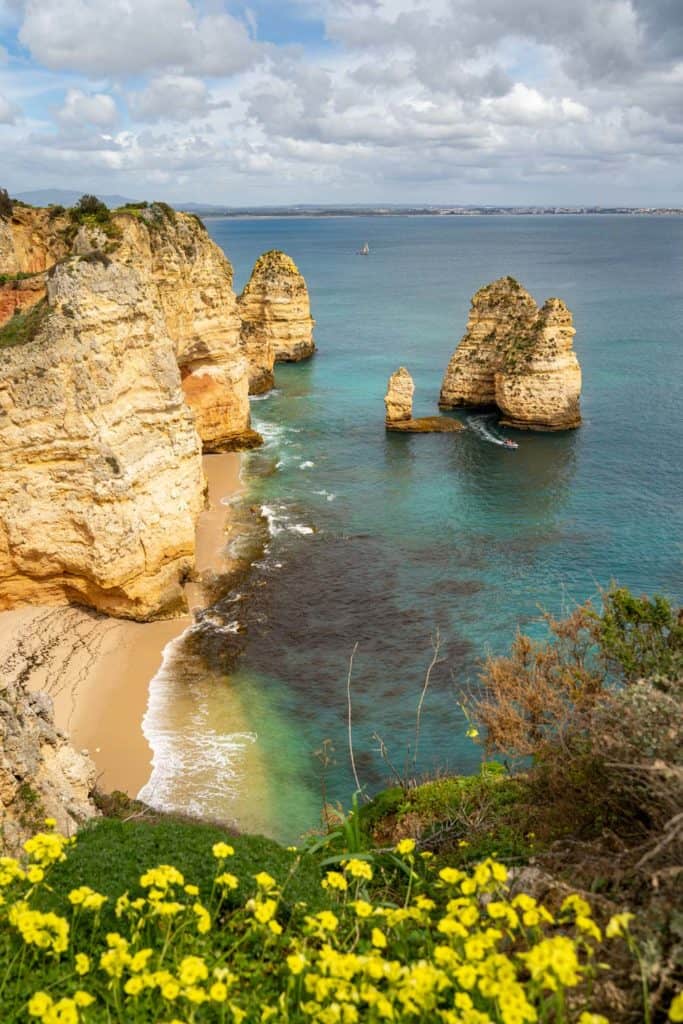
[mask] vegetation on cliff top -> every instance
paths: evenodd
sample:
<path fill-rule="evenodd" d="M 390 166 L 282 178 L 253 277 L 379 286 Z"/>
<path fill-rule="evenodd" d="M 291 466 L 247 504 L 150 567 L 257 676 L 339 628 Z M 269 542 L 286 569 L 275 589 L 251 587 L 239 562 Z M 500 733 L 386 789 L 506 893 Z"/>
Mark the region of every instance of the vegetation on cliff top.
<path fill-rule="evenodd" d="M 12 216 L 13 208 L 13 203 L 6 189 L 0 187 L 0 219 L 8 219 Z"/>

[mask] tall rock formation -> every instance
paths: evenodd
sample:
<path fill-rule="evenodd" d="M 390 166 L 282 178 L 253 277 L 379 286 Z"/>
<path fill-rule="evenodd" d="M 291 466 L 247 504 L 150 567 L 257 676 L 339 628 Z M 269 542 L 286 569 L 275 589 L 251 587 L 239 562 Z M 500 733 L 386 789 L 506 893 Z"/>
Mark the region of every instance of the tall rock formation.
<path fill-rule="evenodd" d="M 236 297 L 232 287 L 232 266 L 196 216 L 174 211 L 163 203 L 122 208 L 100 222 L 93 216 L 73 217 L 69 214 L 15 205 L 11 218 L 0 219 L 0 273 L 16 278 L 0 284 L 0 325 L 18 308 L 25 308 L 44 296 L 45 275 L 20 281 L 18 275 L 36 274 L 69 254 L 105 253 L 110 259 L 133 266 L 152 292 L 163 317 L 167 334 L 173 339 L 188 404 L 194 410 L 205 451 L 235 450 L 260 444 L 260 436 L 251 429 L 248 396 L 248 366 L 242 351 Z"/>
<path fill-rule="evenodd" d="M 413 393 L 415 389 L 413 380 L 408 370 L 404 367 L 399 367 L 389 379 L 387 392 L 384 399 L 386 411 L 385 425 L 387 430 L 411 433 L 443 433 L 456 432 L 464 428 L 456 419 L 440 416 L 425 417 L 413 419 L 412 414 Z"/>
<path fill-rule="evenodd" d="M 144 619 L 172 614 L 184 606 L 181 582 L 193 565 L 195 522 L 204 501 L 200 442 L 181 388 L 174 343 L 168 333 L 158 299 L 144 272 L 97 252 L 92 257 L 74 257 L 55 266 L 49 275 L 46 300 L 17 323 L 17 317 L 1 330 L 2 372 L 0 376 L 0 610 L 22 603 L 80 602 L 117 616 Z"/>
<path fill-rule="evenodd" d="M 315 321 L 311 318 L 309 297 L 304 279 L 292 259 L 280 251 L 272 250 L 260 256 L 255 265 L 249 280 L 238 300 L 242 346 L 250 365 L 250 393 L 259 393 L 273 387 L 273 362 L 300 361 L 311 356 L 315 350 L 312 332 Z"/>
<path fill-rule="evenodd" d="M 412 419 L 412 406 L 415 387 L 412 377 L 406 368 L 401 366 L 393 373 L 389 379 L 387 392 L 384 400 L 386 411 L 386 425 L 390 426 L 395 423 Z"/>
<path fill-rule="evenodd" d="M 450 360 L 443 380 L 439 402 L 441 408 L 498 406 L 504 416 L 503 423 L 517 428 L 550 431 L 577 427 L 581 421 L 579 403 L 582 373 L 571 343 L 574 335 L 571 313 L 560 299 L 549 299 L 540 310 L 532 297 L 510 276 L 483 287 L 473 296 L 466 332 Z"/>

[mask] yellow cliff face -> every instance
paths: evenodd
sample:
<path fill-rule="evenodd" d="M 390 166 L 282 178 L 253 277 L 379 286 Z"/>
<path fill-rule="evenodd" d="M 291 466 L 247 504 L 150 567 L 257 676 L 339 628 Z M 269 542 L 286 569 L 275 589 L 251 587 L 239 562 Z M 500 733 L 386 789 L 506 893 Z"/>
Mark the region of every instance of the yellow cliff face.
<path fill-rule="evenodd" d="M 34 317 L 30 332 L 1 349 L 0 399 L 0 610 L 24 603 L 80 602 L 117 616 L 145 619 L 172 614 L 184 606 L 181 581 L 193 565 L 195 522 L 204 501 L 201 446 L 192 415 L 184 400 L 173 342 L 168 333 L 158 299 L 139 270 L 97 253 L 94 257 L 74 257 L 57 265 L 48 276 L 48 300 Z"/>
<path fill-rule="evenodd" d="M 62 214 L 53 214 L 48 208 L 36 208 L 15 204 L 10 218 L 0 218 L 0 273 L 8 274 L 25 273 L 36 273 L 47 269 L 69 252 L 70 247 L 65 237 L 64 230 L 67 225 L 67 218 Z"/>
<path fill-rule="evenodd" d="M 238 300 L 238 308 L 241 321 L 241 343 L 250 366 L 250 393 L 258 393 L 273 387 L 273 366 L 275 362 L 298 361 L 308 358 L 314 353 L 313 329 L 314 321 L 311 316 L 309 296 L 304 279 L 292 259 L 280 251 L 272 250 L 259 257 L 248 282 Z"/>
<path fill-rule="evenodd" d="M 466 332 L 451 358 L 443 380 L 439 402 L 441 408 L 497 406 L 504 415 L 503 423 L 522 429 L 559 430 L 577 427 L 581 421 L 579 403 L 581 387 L 581 370 L 572 346 L 574 331 L 571 313 L 560 299 L 549 299 L 540 310 L 531 296 L 512 278 L 506 277 L 479 290 L 473 297 Z"/>

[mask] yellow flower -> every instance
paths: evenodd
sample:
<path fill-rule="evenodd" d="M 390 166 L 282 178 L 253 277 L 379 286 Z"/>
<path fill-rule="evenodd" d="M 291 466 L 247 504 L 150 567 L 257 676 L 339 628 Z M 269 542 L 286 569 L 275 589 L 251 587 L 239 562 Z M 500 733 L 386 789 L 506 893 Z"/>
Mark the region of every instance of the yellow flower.
<path fill-rule="evenodd" d="M 479 732 L 474 726 L 470 726 L 465 733 L 468 738 L 475 738 L 479 736 Z"/>
<path fill-rule="evenodd" d="M 44 821 L 45 826 L 49 828 L 54 828 L 57 823 L 55 817 L 47 817 Z"/>
<path fill-rule="evenodd" d="M 398 854 L 403 855 L 411 854 L 415 849 L 416 844 L 414 840 L 410 838 L 404 838 L 396 845 L 395 849 Z"/>
<path fill-rule="evenodd" d="M 71 891 L 68 897 L 71 904 L 75 906 L 82 906 L 84 910 L 99 911 L 108 898 L 96 892 L 88 886 L 82 886 Z"/>
<path fill-rule="evenodd" d="M 75 970 L 78 975 L 82 976 L 88 973 L 90 969 L 91 963 L 89 956 L 83 953 L 77 953 L 75 959 Z"/>
<path fill-rule="evenodd" d="M 40 991 L 32 996 L 28 1004 L 28 1013 L 32 1016 L 42 1018 L 53 1005 L 53 1000 L 47 993 Z"/>
<path fill-rule="evenodd" d="M 180 871 L 174 867 L 169 865 L 159 865 L 159 866 L 144 873 L 140 878 L 140 885 L 144 888 L 148 888 L 153 887 L 164 892 L 168 887 L 177 885 L 184 886 L 184 878 Z"/>
<path fill-rule="evenodd" d="M 216 877 L 216 884 L 222 887 L 233 890 L 238 888 L 239 882 L 238 878 L 234 875 L 229 873 L 222 873 Z"/>
<path fill-rule="evenodd" d="M 678 1024 L 683 1021 L 683 992 L 676 995 L 673 1000 L 669 1009 L 668 1014 L 669 1020 Z"/>
<path fill-rule="evenodd" d="M 184 886 L 184 891 L 187 895 L 194 896 L 199 896 L 199 887 L 193 884 L 188 884 Z"/>
<path fill-rule="evenodd" d="M 324 910 L 316 914 L 315 918 L 323 930 L 334 931 L 338 928 L 338 919 L 336 915 L 330 911 Z"/>
<path fill-rule="evenodd" d="M 208 969 L 203 959 L 197 956 L 185 956 L 181 962 L 178 973 L 179 980 L 183 986 L 190 986 L 194 985 L 199 981 L 203 981 L 207 979 L 209 974 Z"/>
<path fill-rule="evenodd" d="M 629 922 L 633 919 L 634 915 L 629 912 L 623 912 L 612 916 L 607 925 L 605 931 L 606 937 L 611 938 L 625 935 L 629 929 Z"/>
<path fill-rule="evenodd" d="M 578 1024 L 609 1024 L 608 1018 L 600 1014 L 584 1011 L 579 1018 Z"/>
<path fill-rule="evenodd" d="M 206 934 L 211 928 L 211 918 L 209 912 L 201 903 L 197 902 L 192 907 L 193 911 L 197 918 L 197 930 L 199 934 Z"/>
<path fill-rule="evenodd" d="M 334 871 L 328 871 L 325 878 L 321 883 L 323 888 L 330 888 L 344 891 L 348 889 L 348 883 L 344 876 L 340 872 Z"/>
<path fill-rule="evenodd" d="M 453 885 L 465 878 L 464 872 L 450 867 L 445 867 L 439 871 L 439 877 L 446 885 Z"/>
<path fill-rule="evenodd" d="M 268 923 L 274 916 L 277 906 L 276 900 L 268 899 L 257 904 L 254 911 L 254 916 L 259 923 L 264 924 Z"/>
<path fill-rule="evenodd" d="M 134 976 L 127 980 L 124 986 L 124 990 L 127 994 L 135 997 L 143 990 L 145 986 L 142 978 L 138 976 Z"/>
<path fill-rule="evenodd" d="M 274 918 L 268 922 L 268 927 L 271 932 L 275 935 L 280 935 L 282 932 L 282 928 L 280 924 Z"/>
<path fill-rule="evenodd" d="M 368 880 L 372 880 L 373 874 L 372 869 L 368 863 L 359 859 L 354 858 L 345 863 L 344 870 L 356 878 L 360 878 Z"/>
<path fill-rule="evenodd" d="M 228 989 L 224 982 L 218 981 L 214 982 L 209 990 L 209 996 L 212 1001 L 217 1002 L 223 1002 L 227 999 L 228 993 Z"/>
<path fill-rule="evenodd" d="M 387 948 L 387 940 L 385 935 L 379 928 L 375 927 L 372 929 L 371 938 L 372 944 L 375 948 L 382 949 Z"/>
<path fill-rule="evenodd" d="M 33 884 L 39 884 L 45 877 L 43 868 L 37 865 L 32 865 L 27 869 L 26 876 L 29 882 Z"/>
<path fill-rule="evenodd" d="M 234 855 L 234 848 L 225 842 L 217 842 L 212 847 L 213 856 L 217 859 L 222 860 L 230 856 Z"/>
<path fill-rule="evenodd" d="M 169 980 L 162 985 L 160 990 L 163 998 L 169 1001 L 172 1001 L 176 999 L 180 993 L 180 986 L 175 980 Z"/>
<path fill-rule="evenodd" d="M 76 1005 L 83 1008 L 93 1004 L 95 1002 L 95 998 L 90 994 L 83 990 L 77 990 L 74 994 L 73 998 Z"/>
<path fill-rule="evenodd" d="M 275 879 L 271 875 L 264 871 L 262 871 L 254 876 L 258 887 L 266 892 L 275 887 L 276 883 Z"/>
<path fill-rule="evenodd" d="M 372 915 L 373 911 L 372 905 L 366 901 L 361 899 L 359 899 L 352 902 L 352 905 L 358 917 L 362 918 L 366 918 Z"/>
<path fill-rule="evenodd" d="M 287 956 L 286 961 L 290 971 L 293 975 L 297 975 L 301 974 L 305 967 L 307 962 L 305 956 L 300 953 L 294 953 Z"/>

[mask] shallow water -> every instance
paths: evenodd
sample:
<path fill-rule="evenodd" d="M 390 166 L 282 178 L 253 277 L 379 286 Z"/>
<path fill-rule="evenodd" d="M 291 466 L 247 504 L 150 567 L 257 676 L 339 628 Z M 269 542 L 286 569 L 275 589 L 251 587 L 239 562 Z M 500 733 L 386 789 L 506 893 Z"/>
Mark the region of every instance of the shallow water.
<path fill-rule="evenodd" d="M 555 612 L 593 595 L 613 578 L 640 592 L 681 593 L 680 387 L 683 320 L 683 218 L 444 218 L 209 221 L 208 228 L 233 261 L 239 290 L 260 251 L 282 247 L 296 260 L 309 285 L 320 353 L 308 363 L 276 368 L 277 391 L 252 405 L 255 424 L 268 440 L 264 448 L 244 456 L 246 501 L 262 505 L 272 534 L 240 610 L 248 642 L 236 673 L 205 683 L 220 652 L 220 636 L 204 660 L 203 694 L 210 693 L 209 709 L 191 721 L 201 757 L 201 736 L 228 729 L 231 712 L 247 742 L 212 753 L 208 774 L 226 773 L 224 792 L 199 775 L 191 800 L 204 814 L 245 816 L 276 836 L 290 839 L 319 820 L 321 771 L 314 753 L 328 737 L 337 750 L 325 777 L 329 794 L 348 805 L 353 786 L 346 747 L 346 676 L 351 652 L 358 643 L 352 684 L 355 754 L 361 782 L 372 792 L 389 774 L 376 751 L 379 733 L 400 769 L 412 756 L 416 704 L 437 628 L 444 660 L 435 669 L 425 705 L 417 769 L 471 770 L 481 752 L 467 738 L 457 693 L 475 678 L 481 656 L 506 649 L 518 626 L 539 633 L 539 607 Z M 540 300 L 559 294 L 573 310 L 584 380 L 582 429 L 562 434 L 515 434 L 520 448 L 510 452 L 495 442 L 505 435 L 492 419 L 462 415 L 469 429 L 457 435 L 386 435 L 383 425 L 385 381 L 398 365 L 407 365 L 416 382 L 415 415 L 435 413 L 442 371 L 465 326 L 470 296 L 483 284 L 510 272 Z M 362 259 L 355 252 L 367 239 L 372 254 Z"/>

